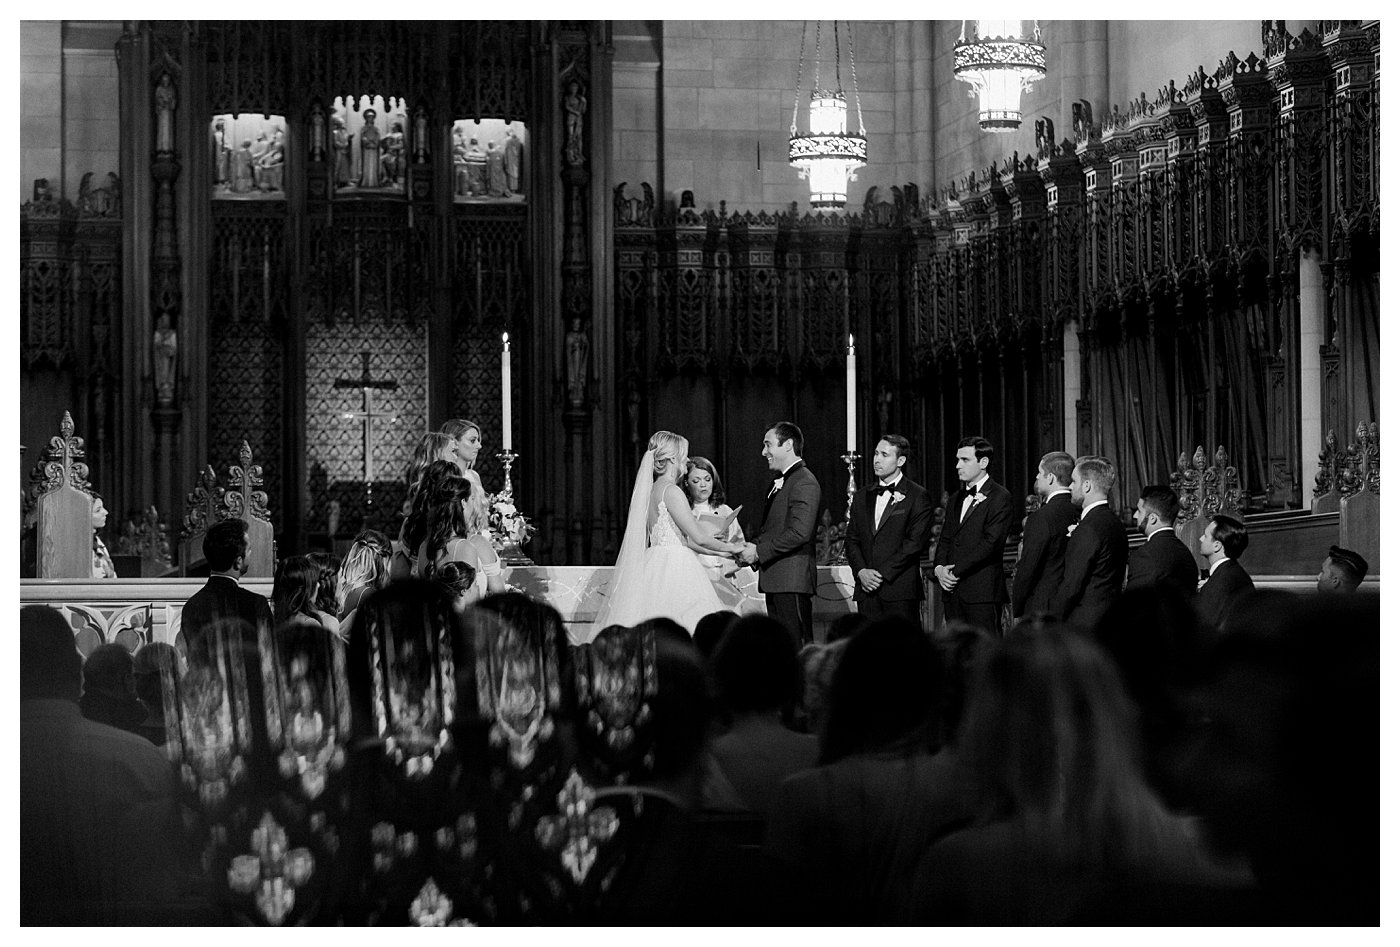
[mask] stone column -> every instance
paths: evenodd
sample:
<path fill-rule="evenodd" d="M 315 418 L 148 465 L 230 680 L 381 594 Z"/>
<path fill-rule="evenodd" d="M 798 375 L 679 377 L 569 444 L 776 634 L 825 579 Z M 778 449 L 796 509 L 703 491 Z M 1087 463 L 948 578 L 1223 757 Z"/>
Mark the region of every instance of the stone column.
<path fill-rule="evenodd" d="M 1299 352 L 1298 375 L 1300 399 L 1300 430 L 1302 470 L 1301 479 L 1305 508 L 1318 472 L 1318 456 L 1323 444 L 1323 385 L 1321 351 L 1328 341 L 1324 336 L 1326 301 L 1325 285 L 1321 268 L 1321 255 L 1317 251 L 1301 250 L 1299 256 L 1298 301 L 1299 323 Z"/>

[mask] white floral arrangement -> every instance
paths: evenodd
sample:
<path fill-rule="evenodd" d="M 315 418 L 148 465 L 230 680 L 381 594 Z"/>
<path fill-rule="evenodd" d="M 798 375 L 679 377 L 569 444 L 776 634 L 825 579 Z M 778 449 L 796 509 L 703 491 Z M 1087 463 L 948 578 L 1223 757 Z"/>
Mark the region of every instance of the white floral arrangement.
<path fill-rule="evenodd" d="M 489 496 L 489 511 L 488 524 L 493 544 L 500 550 L 511 544 L 521 548 L 529 542 L 537 529 L 528 518 L 515 507 L 512 496 L 496 494 Z"/>

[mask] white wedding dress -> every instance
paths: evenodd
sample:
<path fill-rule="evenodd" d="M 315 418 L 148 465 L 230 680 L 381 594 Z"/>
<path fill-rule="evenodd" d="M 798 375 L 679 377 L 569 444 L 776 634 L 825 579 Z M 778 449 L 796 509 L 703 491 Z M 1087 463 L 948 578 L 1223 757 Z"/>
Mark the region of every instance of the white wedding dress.
<path fill-rule="evenodd" d="M 651 618 L 662 617 L 674 620 L 693 635 L 697 622 L 706 615 L 720 610 L 736 610 L 734 604 L 723 601 L 716 590 L 710 574 L 694 551 L 687 546 L 664 501 L 658 501 L 656 521 L 648 534 L 646 528 L 650 492 L 652 452 L 648 451 L 639 470 L 622 545 L 606 595 L 588 636 L 590 641 L 604 628 L 612 625 L 633 626 Z"/>

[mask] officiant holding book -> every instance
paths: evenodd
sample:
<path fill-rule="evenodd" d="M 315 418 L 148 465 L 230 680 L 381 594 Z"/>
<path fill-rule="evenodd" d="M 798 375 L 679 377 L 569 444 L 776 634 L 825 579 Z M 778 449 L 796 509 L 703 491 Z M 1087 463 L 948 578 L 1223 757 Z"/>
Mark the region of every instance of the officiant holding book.
<path fill-rule="evenodd" d="M 690 459 L 682 485 L 698 523 L 719 538 L 732 543 L 745 543 L 744 533 L 738 522 L 738 514 L 742 507 L 732 508 L 727 504 L 724 490 L 716 468 L 707 458 L 697 456 Z M 742 590 L 756 584 L 757 575 L 752 568 L 741 566 L 734 558 L 715 555 L 705 550 L 695 547 L 698 558 L 710 573 L 717 590 L 725 602 L 737 607 L 744 596 Z"/>

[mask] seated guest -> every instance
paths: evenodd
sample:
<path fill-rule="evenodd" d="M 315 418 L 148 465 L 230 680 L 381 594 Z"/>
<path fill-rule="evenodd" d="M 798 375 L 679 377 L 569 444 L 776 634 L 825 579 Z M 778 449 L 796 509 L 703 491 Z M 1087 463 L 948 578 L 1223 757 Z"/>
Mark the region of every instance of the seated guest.
<path fill-rule="evenodd" d="M 1248 546 L 1248 534 L 1245 525 L 1239 520 L 1224 514 L 1217 514 L 1211 518 L 1199 540 L 1199 549 L 1208 562 L 1209 577 L 1200 588 L 1196 602 L 1197 609 L 1206 625 L 1218 629 L 1224 627 L 1235 604 L 1241 597 L 1255 588 L 1252 579 L 1237 560 Z"/>
<path fill-rule="evenodd" d="M 802 682 L 801 696 L 794 723 L 804 732 L 816 735 L 821 733 L 825 725 L 829 709 L 831 683 L 849 637 L 823 644 L 810 643 L 803 646 L 798 656 Z M 862 616 L 857 615 L 863 621 L 869 621 Z"/>
<path fill-rule="evenodd" d="M 951 748 L 956 742 L 969 691 L 981 662 L 996 639 L 986 630 L 966 622 L 952 621 L 946 624 L 944 632 L 937 640 L 941 666 L 944 670 L 942 692 L 940 703 L 938 737 L 940 745 Z"/>
<path fill-rule="evenodd" d="M 1353 551 L 1333 544 L 1323 563 L 1317 581 L 1318 592 L 1356 592 L 1368 572 L 1368 563 L 1361 555 Z"/>
<path fill-rule="evenodd" d="M 1007 638 L 993 647 L 971 692 L 958 744 L 960 758 L 969 771 L 977 815 L 975 824 L 946 836 L 925 851 L 910 889 L 909 923 L 949 925 L 1045 925 L 1067 923 L 1111 886 L 1130 880 L 1145 885 L 1209 877 L 1212 868 L 1186 821 L 1175 818 L 1152 792 L 1137 769 L 1131 707 L 1110 662 L 1093 643 L 1074 630 L 1033 620 L 1020 623 Z"/>
<path fill-rule="evenodd" d="M 145 737 L 157 746 L 164 746 L 167 739 L 165 708 L 165 690 L 162 683 L 163 673 L 168 673 L 171 684 L 178 687 L 179 677 L 179 659 L 175 647 L 163 642 L 152 642 L 141 647 L 134 657 L 134 676 L 136 692 L 145 711 L 145 716 L 135 732 Z"/>
<path fill-rule="evenodd" d="M 98 647 L 89 655 L 83 666 L 83 694 L 79 704 L 84 717 L 92 721 L 136 733 L 147 713 L 136 694 L 132 655 L 123 645 L 107 644 Z"/>
<path fill-rule="evenodd" d="M 434 570 L 433 580 L 447 595 L 455 612 L 460 613 L 481 599 L 480 589 L 476 588 L 476 568 L 463 562 L 452 561 L 446 563 Z"/>
<path fill-rule="evenodd" d="M 92 517 L 93 537 L 93 549 L 92 578 L 116 578 L 117 576 L 112 559 L 105 544 L 99 535 L 99 531 L 106 525 L 108 518 L 108 512 L 101 497 L 94 497 Z"/>
<path fill-rule="evenodd" d="M 318 567 L 318 576 L 315 601 L 317 610 L 339 619 L 343 601 L 343 594 L 340 589 L 339 578 L 341 559 L 333 554 L 322 552 L 312 552 L 307 557 Z"/>
<path fill-rule="evenodd" d="M 1130 590 L 1168 585 L 1189 599 L 1194 597 L 1199 577 L 1199 569 L 1195 557 L 1173 530 L 1180 508 L 1179 499 L 1172 487 L 1161 485 L 1150 485 L 1143 488 L 1134 513 L 1134 520 L 1148 540 L 1129 555 L 1125 590 Z"/>
<path fill-rule="evenodd" d="M 847 642 L 832 684 L 830 713 L 821 738 L 821 765 L 785 779 L 769 822 L 764 849 L 777 864 L 772 921 L 782 923 L 867 925 L 894 922 L 900 914 L 899 904 L 918 858 L 933 839 L 969 817 L 959 771 L 950 753 L 934 753 L 942 673 L 933 643 L 917 626 L 900 617 L 875 622 Z"/>
<path fill-rule="evenodd" d="M 279 631 L 289 625 L 322 627 L 334 635 L 339 635 L 339 623 L 331 614 L 320 609 L 317 600 L 322 570 L 310 556 L 290 556 L 279 561 L 274 579 L 272 594 L 273 619 Z"/>
<path fill-rule="evenodd" d="M 720 703 L 732 719 L 728 731 L 713 741 L 711 749 L 712 765 L 706 788 L 706 807 L 720 809 L 735 808 L 765 814 L 773 808 L 780 782 L 790 774 L 816 765 L 817 737 L 791 731 L 781 723 L 785 712 L 790 713 L 799 693 L 799 669 L 792 639 L 780 623 L 764 615 L 752 615 L 739 619 L 718 645 L 712 664 Z"/>
<path fill-rule="evenodd" d="M 161 751 L 139 736 L 84 719 L 78 708 L 82 660 L 75 647 L 72 631 L 57 611 L 40 605 L 21 608 L 19 653 L 21 710 L 18 770 L 20 818 L 19 915 L 21 925 L 172 923 L 178 886 L 179 823 L 172 770 Z"/>
<path fill-rule="evenodd" d="M 1258 884 L 1250 895 L 1221 898 L 1178 921 L 1162 910 L 1156 917 L 1122 918 L 1130 923 L 1289 925 L 1378 925 L 1381 921 L 1381 746 L 1381 641 L 1378 596 L 1299 596 L 1278 590 L 1248 593 L 1238 604 L 1228 628 L 1208 656 L 1201 682 L 1191 696 L 1204 721 L 1181 760 L 1180 777 L 1192 809 L 1200 814 L 1212 840 L 1221 848 L 1247 856 Z M 1198 891 L 1171 901 L 1200 904 Z"/>
<path fill-rule="evenodd" d="M 392 555 L 392 547 L 387 535 L 377 530 L 367 529 L 361 531 L 355 538 L 340 567 L 338 582 L 342 597 L 342 604 L 338 615 L 341 625 L 342 635 L 348 637 L 349 627 L 355 611 L 367 596 L 383 587 L 388 581 L 389 562 Z"/>

